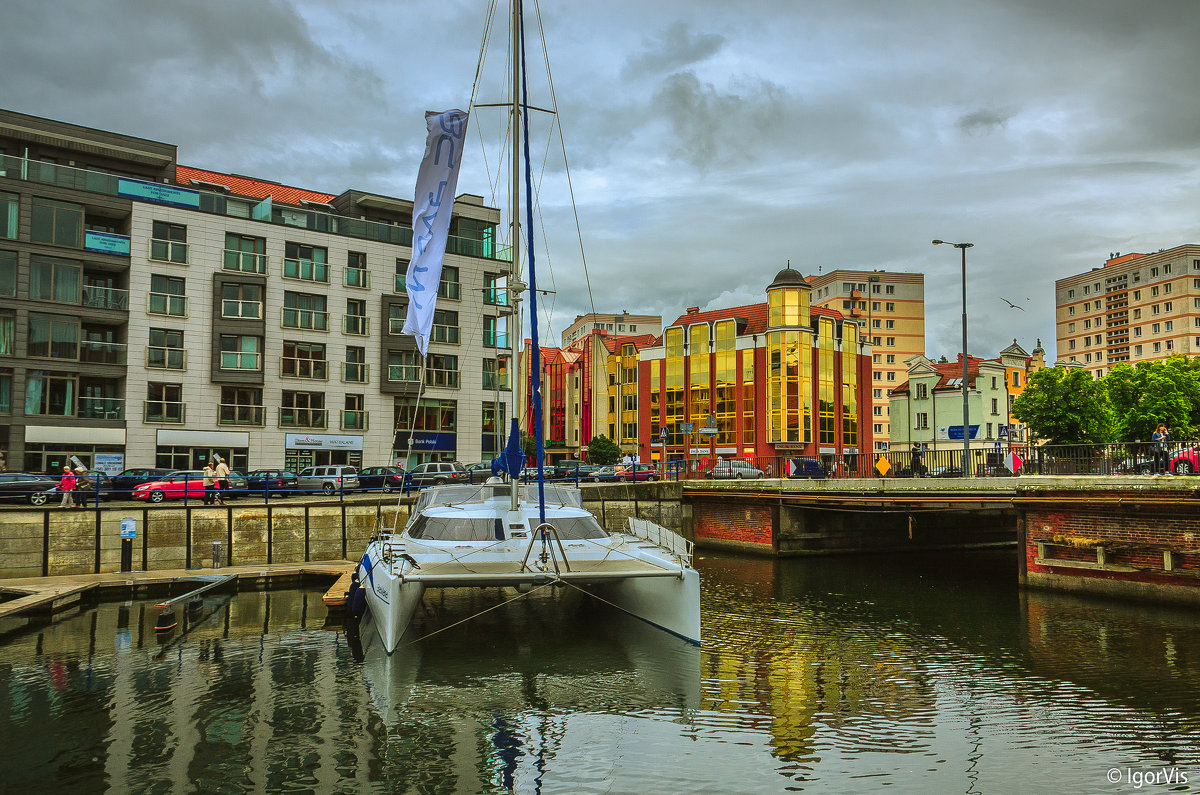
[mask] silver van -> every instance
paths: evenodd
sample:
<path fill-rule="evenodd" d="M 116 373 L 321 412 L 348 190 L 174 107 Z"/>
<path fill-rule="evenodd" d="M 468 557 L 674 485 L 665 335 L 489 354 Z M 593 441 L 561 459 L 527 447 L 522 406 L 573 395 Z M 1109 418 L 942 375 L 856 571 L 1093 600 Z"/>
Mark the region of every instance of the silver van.
<path fill-rule="evenodd" d="M 327 495 L 332 495 L 358 488 L 359 484 L 356 467 L 341 465 L 324 466 L 308 467 L 298 473 L 296 490 L 301 493 L 322 492 Z"/>

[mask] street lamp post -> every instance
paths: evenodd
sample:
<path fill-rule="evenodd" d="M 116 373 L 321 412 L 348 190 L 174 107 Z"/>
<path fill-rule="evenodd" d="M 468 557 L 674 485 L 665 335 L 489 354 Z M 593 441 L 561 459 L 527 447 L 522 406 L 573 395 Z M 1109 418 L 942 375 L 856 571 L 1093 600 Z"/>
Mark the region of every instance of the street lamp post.
<path fill-rule="evenodd" d="M 962 413 L 963 418 L 964 454 L 962 466 L 963 477 L 970 477 L 969 463 L 970 447 L 968 382 L 967 325 L 966 282 L 966 249 L 974 246 L 972 242 L 954 243 L 937 239 L 931 242 L 935 245 L 948 244 L 960 250 L 961 256 L 962 296 L 962 360 L 963 364 L 962 385 L 963 408 Z"/>

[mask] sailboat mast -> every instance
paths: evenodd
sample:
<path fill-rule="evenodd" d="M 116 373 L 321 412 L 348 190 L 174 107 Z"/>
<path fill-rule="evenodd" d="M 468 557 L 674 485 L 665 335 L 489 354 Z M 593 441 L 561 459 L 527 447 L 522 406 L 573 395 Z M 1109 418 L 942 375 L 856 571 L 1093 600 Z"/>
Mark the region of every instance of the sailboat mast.
<path fill-rule="evenodd" d="M 511 128 L 511 178 L 510 201 L 511 244 L 512 260 L 510 271 L 509 286 L 515 281 L 520 283 L 520 183 L 521 179 L 519 147 L 521 114 L 520 99 L 520 62 L 521 54 L 520 37 L 521 33 L 520 0 L 510 0 L 510 20 L 511 108 L 510 116 Z M 520 311 L 520 295 L 514 301 L 514 353 L 523 335 Z M 518 473 L 509 473 L 512 483 L 511 510 L 516 511 L 518 507 L 518 492 L 520 488 Z M 514 382 L 511 387 L 513 417 L 518 417 L 519 406 L 517 399 L 519 389 Z M 516 377 L 520 377 L 520 368 L 514 368 Z"/>

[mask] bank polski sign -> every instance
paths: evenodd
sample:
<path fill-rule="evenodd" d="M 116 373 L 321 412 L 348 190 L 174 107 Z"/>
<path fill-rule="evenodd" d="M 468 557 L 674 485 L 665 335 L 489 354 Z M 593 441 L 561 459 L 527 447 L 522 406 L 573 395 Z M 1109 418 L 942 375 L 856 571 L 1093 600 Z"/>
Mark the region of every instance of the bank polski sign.
<path fill-rule="evenodd" d="M 951 425 L 949 426 L 938 426 L 937 431 L 937 440 L 963 440 L 963 425 Z M 970 426 L 970 439 L 978 439 L 979 427 L 978 423 Z"/>
<path fill-rule="evenodd" d="M 320 449 L 363 450 L 363 436 L 344 436 L 317 434 L 285 434 L 285 448 L 290 449 Z"/>

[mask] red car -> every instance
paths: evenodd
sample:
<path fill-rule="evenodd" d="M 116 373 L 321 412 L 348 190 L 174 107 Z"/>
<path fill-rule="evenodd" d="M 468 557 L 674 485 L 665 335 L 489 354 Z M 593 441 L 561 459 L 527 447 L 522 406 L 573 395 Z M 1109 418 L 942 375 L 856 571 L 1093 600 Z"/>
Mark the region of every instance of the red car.
<path fill-rule="evenodd" d="M 613 479 L 619 482 L 634 481 L 655 481 L 660 480 L 662 476 L 655 464 L 640 464 L 617 465 L 614 471 Z"/>
<path fill-rule="evenodd" d="M 1181 451 L 1177 453 L 1170 459 L 1169 470 L 1172 474 L 1181 475 L 1191 475 L 1200 472 L 1200 447 L 1192 447 Z"/>
<path fill-rule="evenodd" d="M 133 499 L 145 499 L 158 504 L 167 499 L 182 499 L 186 493 L 188 499 L 202 499 L 204 495 L 203 471 L 199 470 L 177 470 L 160 479 L 141 484 L 135 487 L 132 493 Z M 246 476 L 232 471 L 229 476 L 230 490 L 221 493 L 223 498 L 246 492 Z"/>

